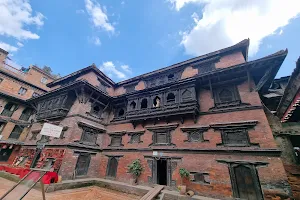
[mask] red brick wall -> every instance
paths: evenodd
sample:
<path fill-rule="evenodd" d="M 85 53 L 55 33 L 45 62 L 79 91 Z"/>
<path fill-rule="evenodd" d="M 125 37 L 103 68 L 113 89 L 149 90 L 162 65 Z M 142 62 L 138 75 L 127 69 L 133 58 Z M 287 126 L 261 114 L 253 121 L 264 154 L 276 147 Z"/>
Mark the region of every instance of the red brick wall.
<path fill-rule="evenodd" d="M 236 52 L 231 54 L 223 56 L 222 56 L 219 62 L 215 64 L 216 68 L 224 68 L 232 66 L 246 62 L 245 61 L 245 59 L 242 53 L 243 52 Z"/>

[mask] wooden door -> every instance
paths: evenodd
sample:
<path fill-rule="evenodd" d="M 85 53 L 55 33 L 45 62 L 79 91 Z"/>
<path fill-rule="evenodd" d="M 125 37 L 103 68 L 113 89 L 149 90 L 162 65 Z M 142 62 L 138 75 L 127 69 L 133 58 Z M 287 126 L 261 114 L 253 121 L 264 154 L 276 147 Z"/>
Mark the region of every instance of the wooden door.
<path fill-rule="evenodd" d="M 108 164 L 108 171 L 107 176 L 112 177 L 114 177 L 115 179 L 116 176 L 118 164 L 118 160 L 114 157 L 111 157 Z"/>
<path fill-rule="evenodd" d="M 77 161 L 76 167 L 75 171 L 76 169 L 76 176 L 82 176 L 87 174 L 90 162 L 90 154 L 80 154 Z"/>
<path fill-rule="evenodd" d="M 236 193 L 238 198 L 250 200 L 258 200 L 262 199 L 260 188 L 257 176 L 256 175 L 253 171 L 254 170 L 252 166 L 247 166 L 239 165 L 234 168 L 235 182 L 236 180 L 235 186 L 236 184 Z"/>

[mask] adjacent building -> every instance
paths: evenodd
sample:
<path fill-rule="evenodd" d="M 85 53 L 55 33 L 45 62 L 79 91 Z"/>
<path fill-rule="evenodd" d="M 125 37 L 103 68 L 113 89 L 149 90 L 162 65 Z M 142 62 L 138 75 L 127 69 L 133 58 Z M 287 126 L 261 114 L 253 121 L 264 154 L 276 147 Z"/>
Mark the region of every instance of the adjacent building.
<path fill-rule="evenodd" d="M 0 140 L 0 163 L 7 163 L 12 164 L 16 155 L 24 141 L 31 126 L 32 115 L 34 111 L 32 107 L 26 100 L 40 95 L 50 90 L 46 85 L 46 84 L 54 80 L 54 77 L 44 72 L 39 68 L 31 65 L 29 68 L 22 68 L 8 58 L 8 52 L 0 48 Z"/>
<path fill-rule="evenodd" d="M 274 137 L 277 143 L 280 147 L 282 151 L 281 158 L 283 162 L 295 199 L 300 199 L 300 129 L 300 124 L 299 126 L 300 118 L 300 72 L 300 57 L 296 63 L 296 67 L 290 77 L 285 77 L 278 79 L 274 81 L 273 86 L 267 93 L 263 95 L 263 100 L 266 106 L 265 111 L 272 129 Z M 269 95 L 274 93 L 278 94 L 277 101 L 272 100 L 274 95 Z"/>
<path fill-rule="evenodd" d="M 269 199 L 276 198 L 289 199 L 291 193 L 284 167 L 280 158 L 281 151 L 276 144 L 259 96 L 268 92 L 276 74 L 287 54 L 286 50 L 252 61 L 248 61 L 249 39 L 232 46 L 117 83 L 114 82 L 93 65 L 51 82 L 46 85 L 50 90 L 25 101 L 35 111 L 29 132 L 15 161 L 15 165 L 26 167 L 43 167 L 52 165 L 64 180 L 91 177 L 106 178 L 129 183 L 131 176 L 127 171 L 127 167 L 134 159 L 140 159 L 144 169 L 138 184 L 150 185 L 158 184 L 174 187 L 182 182 L 179 173 L 179 168 L 185 168 L 191 172 L 190 181 L 185 182 L 188 188 L 201 195 L 221 198 L 232 197 L 247 199 Z M 63 130 L 59 139 L 39 134 L 45 122 L 61 126 Z"/>

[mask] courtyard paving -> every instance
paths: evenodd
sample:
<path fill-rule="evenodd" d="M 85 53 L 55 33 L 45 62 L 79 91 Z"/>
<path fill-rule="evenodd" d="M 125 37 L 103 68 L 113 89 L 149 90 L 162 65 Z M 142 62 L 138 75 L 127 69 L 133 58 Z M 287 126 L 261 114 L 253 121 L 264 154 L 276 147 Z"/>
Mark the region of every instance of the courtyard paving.
<path fill-rule="evenodd" d="M 53 192 L 51 193 L 46 193 L 46 200 L 83 200 L 81 199 L 90 200 L 131 200 L 140 199 L 141 197 L 134 195 L 120 192 L 104 188 L 96 187 L 86 187 L 84 188 L 72 189 Z M 0 177 L 0 197 L 16 183 Z M 23 200 L 42 200 L 42 194 L 40 190 L 32 189 L 26 196 Z M 8 196 L 3 200 L 14 200 L 19 199 L 23 192 L 24 194 L 25 186 L 21 186 L 23 187 L 18 187 L 14 193 Z"/>

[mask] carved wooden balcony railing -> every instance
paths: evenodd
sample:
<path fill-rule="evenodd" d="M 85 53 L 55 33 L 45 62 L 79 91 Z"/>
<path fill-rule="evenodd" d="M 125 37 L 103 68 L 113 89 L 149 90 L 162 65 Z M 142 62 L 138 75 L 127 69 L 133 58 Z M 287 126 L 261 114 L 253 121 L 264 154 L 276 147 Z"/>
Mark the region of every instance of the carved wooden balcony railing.
<path fill-rule="evenodd" d="M 196 114 L 199 112 L 199 108 L 198 104 L 196 100 L 191 101 L 178 103 L 172 103 L 160 106 L 161 107 L 154 107 L 136 110 L 127 111 L 126 115 L 126 119 L 132 120 L 147 119 L 163 117 L 179 115 L 192 114 Z"/>
<path fill-rule="evenodd" d="M 37 115 L 37 120 L 43 119 L 56 118 L 65 117 L 68 113 L 69 109 L 65 108 L 54 108 L 56 109 L 46 110 L 42 112 L 38 112 Z"/>

